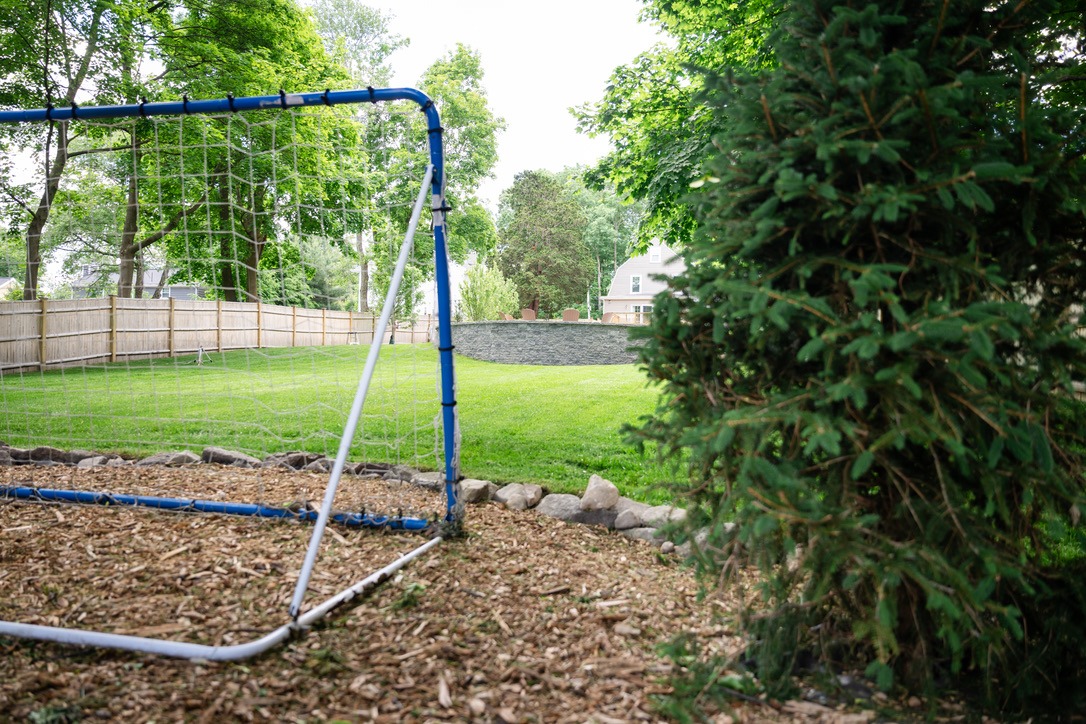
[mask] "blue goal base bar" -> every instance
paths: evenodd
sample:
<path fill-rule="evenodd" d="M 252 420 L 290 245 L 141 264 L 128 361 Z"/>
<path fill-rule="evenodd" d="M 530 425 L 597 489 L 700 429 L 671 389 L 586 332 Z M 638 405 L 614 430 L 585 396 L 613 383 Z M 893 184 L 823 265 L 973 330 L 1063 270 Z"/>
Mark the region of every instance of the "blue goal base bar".
<path fill-rule="evenodd" d="M 294 520 L 302 522 L 317 522 L 319 510 L 302 510 L 266 505 L 203 500 L 117 494 L 104 492 L 54 489 L 19 486 L 0 486 L 0 498 L 19 499 L 46 502 L 126 507 L 143 507 L 176 512 L 191 512 Z M 360 512 L 338 512 L 329 516 L 330 521 L 347 527 L 413 531 L 424 531 L 432 524 L 430 520 L 407 516 L 389 516 Z"/>

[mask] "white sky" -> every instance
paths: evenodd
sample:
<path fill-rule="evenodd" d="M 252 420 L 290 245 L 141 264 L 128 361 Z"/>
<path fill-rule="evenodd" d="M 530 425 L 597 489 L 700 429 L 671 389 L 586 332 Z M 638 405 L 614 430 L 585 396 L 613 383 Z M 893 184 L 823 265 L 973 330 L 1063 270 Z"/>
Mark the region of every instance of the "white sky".
<path fill-rule="evenodd" d="M 637 22 L 642 3 L 638 0 L 549 0 L 540 3 L 509 0 L 364 0 L 367 4 L 394 16 L 390 23 L 392 31 L 411 40 L 410 46 L 391 55 L 392 86 L 414 86 L 427 67 L 461 42 L 480 53 L 491 110 L 506 120 L 508 129 L 499 137 L 499 156 L 494 179 L 485 181 L 478 195 L 495 211 L 500 192 L 511 185 L 516 172 L 539 169 L 558 170 L 569 165 L 590 164 L 609 150 L 607 138 L 592 139 L 576 132 L 576 123 L 568 108 L 601 99 L 611 72 L 660 40 L 654 26 Z"/>

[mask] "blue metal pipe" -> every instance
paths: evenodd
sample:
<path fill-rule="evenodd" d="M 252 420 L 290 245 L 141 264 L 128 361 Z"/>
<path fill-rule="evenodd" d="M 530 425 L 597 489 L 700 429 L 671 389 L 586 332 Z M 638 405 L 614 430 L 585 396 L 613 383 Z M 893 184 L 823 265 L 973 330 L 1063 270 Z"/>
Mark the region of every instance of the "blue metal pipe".
<path fill-rule="evenodd" d="M 446 520 L 450 522 L 456 520 L 459 494 L 459 431 L 451 324 L 451 296 L 445 222 L 448 209 L 445 196 L 445 179 L 443 171 L 443 140 L 438 111 L 431 101 L 426 101 L 422 107 L 427 117 L 431 159 L 434 170 L 432 193 L 433 230 L 435 243 L 435 272 L 437 292 L 439 366 L 441 370 L 442 412 L 444 439 L 446 510 Z"/>
<path fill-rule="evenodd" d="M 201 100 L 168 101 L 125 105 L 56 107 L 41 109 L 0 111 L 0 123 L 14 123 L 73 120 L 87 120 L 111 118 L 232 112 L 282 109 L 309 106 L 351 104 L 397 100 L 410 100 L 422 107 L 431 123 L 430 129 L 438 128 L 437 114 L 429 98 L 419 90 L 411 88 L 383 88 L 302 93 L 284 93 L 277 95 Z M 435 168 L 442 168 L 435 163 Z"/>
<path fill-rule="evenodd" d="M 296 511 L 286 508 L 256 504 L 118 494 L 90 491 L 65 490 L 16 486 L 0 486 L 0 497 L 66 503 L 146 507 L 170 511 L 206 513 L 295 520 L 303 522 L 316 522 L 319 511 L 309 510 Z M 329 519 L 343 526 L 416 531 L 425 529 L 429 524 L 427 520 L 412 517 L 375 515 L 367 513 L 350 512 L 332 514 Z"/>

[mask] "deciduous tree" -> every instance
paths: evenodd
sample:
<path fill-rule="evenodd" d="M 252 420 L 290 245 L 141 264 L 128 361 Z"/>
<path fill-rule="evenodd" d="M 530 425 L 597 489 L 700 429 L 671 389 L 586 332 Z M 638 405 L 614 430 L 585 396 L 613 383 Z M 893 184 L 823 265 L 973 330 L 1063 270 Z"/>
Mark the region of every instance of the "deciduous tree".
<path fill-rule="evenodd" d="M 596 272 L 594 261 L 583 241 L 586 219 L 581 208 L 557 177 L 545 171 L 527 171 L 516 175 L 513 186 L 502 193 L 499 265 L 504 275 L 516 284 L 522 306 L 546 314 L 554 314 L 581 301 Z"/>

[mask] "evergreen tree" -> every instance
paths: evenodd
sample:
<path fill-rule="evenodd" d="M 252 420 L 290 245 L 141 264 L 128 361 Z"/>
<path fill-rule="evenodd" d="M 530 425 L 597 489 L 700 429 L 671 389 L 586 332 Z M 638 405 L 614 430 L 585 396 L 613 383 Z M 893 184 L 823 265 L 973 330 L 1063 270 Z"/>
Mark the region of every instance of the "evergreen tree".
<path fill-rule="evenodd" d="M 972 676 L 994 705 L 1019 713 L 1061 697 L 1081 707 L 1086 677 L 1086 584 L 1080 515 L 1084 493 L 1081 403 L 1073 402 L 1072 381 L 1086 379 L 1086 346 L 1076 329 L 1086 274 L 1082 261 L 1086 224 L 1083 46 L 1081 3 L 1052 1 L 823 0 L 782 2 L 774 10 L 782 23 L 772 40 L 780 68 L 755 74 L 722 71 L 707 78 L 707 100 L 717 114 L 716 156 L 709 166 L 694 208 L 701 226 L 685 254 L 688 268 L 657 301 L 642 362 L 667 387 L 659 413 L 640 430 L 638 438 L 691 461 L 690 493 L 711 531 L 703 562 L 714 567 L 745 553 L 762 569 L 766 605 L 747 621 L 763 682 L 786 682 L 798 651 L 810 649 L 833 661 L 846 651 L 864 658 L 878 682 L 929 683 L 941 675 Z"/>

